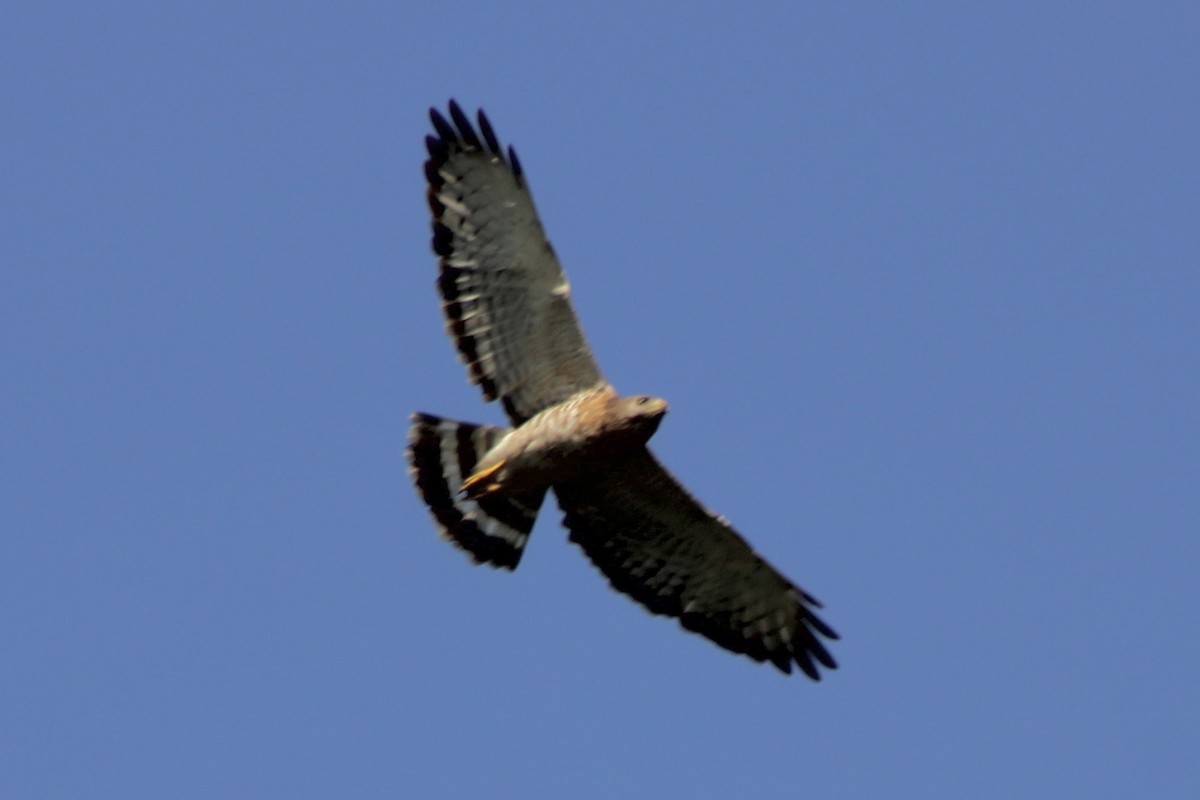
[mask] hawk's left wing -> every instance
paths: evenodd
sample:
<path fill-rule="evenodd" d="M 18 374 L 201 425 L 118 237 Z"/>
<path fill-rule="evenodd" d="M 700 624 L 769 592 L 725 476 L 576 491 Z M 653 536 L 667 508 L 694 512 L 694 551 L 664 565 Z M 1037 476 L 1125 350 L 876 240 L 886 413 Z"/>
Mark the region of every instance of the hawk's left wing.
<path fill-rule="evenodd" d="M 439 283 L 448 329 L 468 367 L 472 381 L 479 384 L 487 401 L 500 398 L 513 423 L 517 424 L 581 391 L 602 385 L 605 381 L 590 351 L 571 304 L 566 276 L 542 229 L 526 180 L 511 146 L 505 155 L 483 111 L 478 114 L 479 133 L 454 101 L 448 106 L 452 123 L 433 108 L 430 116 L 437 135 L 426 137 L 429 158 L 425 165 L 433 224 L 433 248 L 440 258 L 441 273 Z"/>
<path fill-rule="evenodd" d="M 818 663 L 831 670 L 837 665 L 819 638 L 838 639 L 837 634 L 814 613 L 821 603 L 788 580 L 754 552 L 726 520 L 701 506 L 665 469 L 649 451 L 644 449 L 594 479 L 554 487 L 572 538 L 618 590 L 629 595 L 653 612 L 679 618 L 684 628 L 702 634 L 723 647 L 761 661 L 768 661 L 787 674 L 795 663 L 813 680 L 819 680 Z"/>

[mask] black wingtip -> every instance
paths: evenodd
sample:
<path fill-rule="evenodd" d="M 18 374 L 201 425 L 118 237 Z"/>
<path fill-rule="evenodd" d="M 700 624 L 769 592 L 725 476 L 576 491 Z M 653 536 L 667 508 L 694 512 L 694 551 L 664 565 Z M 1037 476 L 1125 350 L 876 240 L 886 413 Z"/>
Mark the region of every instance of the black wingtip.
<path fill-rule="evenodd" d="M 430 107 L 429 116 L 436 133 L 426 137 L 426 145 L 432 163 L 444 163 L 454 151 L 464 151 L 477 150 L 495 158 L 507 165 L 520 185 L 525 186 L 524 170 L 513 147 L 503 148 L 489 118 L 483 110 L 479 109 L 476 114 L 477 127 L 455 99 L 450 98 L 445 114 L 435 107 Z M 427 174 L 431 173 L 427 162 Z M 435 182 L 431 176 L 430 183 Z"/>
<path fill-rule="evenodd" d="M 470 120 L 457 103 L 452 99 L 449 103 L 449 111 L 455 126 L 457 127 L 461 140 L 469 146 L 482 150 L 483 147 L 478 137 Z"/>
<path fill-rule="evenodd" d="M 436 107 L 431 107 L 429 113 L 431 122 L 441 141 L 446 145 L 458 139 L 458 134 Z M 451 107 L 454 108 L 454 101 L 451 101 Z"/>
<path fill-rule="evenodd" d="M 479 109 L 477 113 L 477 119 L 481 133 L 491 153 L 497 155 L 502 155 L 502 150 L 500 144 L 488 117 L 482 109 Z"/>
<path fill-rule="evenodd" d="M 439 138 L 431 135 L 426 135 L 425 140 L 427 150 L 431 159 L 440 160 L 445 160 L 448 153 L 448 148 L 446 142 Z"/>
<path fill-rule="evenodd" d="M 801 653 L 796 654 L 796 662 L 807 677 L 814 681 L 819 682 L 821 679 L 821 675 L 807 654 Z"/>
<path fill-rule="evenodd" d="M 809 623 L 823 636 L 828 639 L 833 641 L 837 641 L 841 639 L 839 634 L 818 617 L 814 615 L 810 615 L 808 619 Z"/>

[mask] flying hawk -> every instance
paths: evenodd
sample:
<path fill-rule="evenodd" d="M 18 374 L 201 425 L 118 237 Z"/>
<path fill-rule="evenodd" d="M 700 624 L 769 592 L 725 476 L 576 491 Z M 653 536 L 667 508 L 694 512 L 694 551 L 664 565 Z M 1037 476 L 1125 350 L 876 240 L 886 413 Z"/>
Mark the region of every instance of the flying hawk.
<path fill-rule="evenodd" d="M 722 647 L 790 673 L 795 665 L 813 680 L 819 680 L 818 664 L 832 670 L 837 665 L 820 638 L 839 638 L 816 614 L 819 602 L 760 558 L 723 517 L 705 508 L 674 479 L 645 446 L 668 410 L 664 400 L 642 395 L 622 396 L 603 378 L 573 310 L 566 276 L 545 236 L 514 149 L 503 150 L 485 113 L 477 112 L 478 130 L 452 99 L 448 120 L 434 108 L 430 113 L 435 135 L 427 136 L 427 197 L 432 216 L 432 246 L 440 262 L 439 287 L 447 328 L 471 377 L 489 401 L 499 399 L 513 425 L 507 428 L 453 421 L 422 413 L 413 414 L 407 451 L 410 473 L 441 534 L 480 562 L 511 570 L 517 565 L 547 490 L 553 489 L 571 537 L 615 587 L 656 613 L 678 618 L 684 628 L 704 635 Z"/>

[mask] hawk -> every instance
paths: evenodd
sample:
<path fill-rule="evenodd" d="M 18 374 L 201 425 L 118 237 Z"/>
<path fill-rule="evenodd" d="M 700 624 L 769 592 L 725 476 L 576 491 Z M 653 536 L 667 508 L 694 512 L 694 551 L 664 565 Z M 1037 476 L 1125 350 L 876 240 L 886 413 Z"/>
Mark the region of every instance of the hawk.
<path fill-rule="evenodd" d="M 440 532 L 477 562 L 515 570 L 548 489 L 554 492 L 571 537 L 613 585 L 653 612 L 677 618 L 685 629 L 702 634 L 720 646 L 791 673 L 794 665 L 815 681 L 821 679 L 818 667 L 837 668 L 821 639 L 839 638 L 815 613 L 820 603 L 758 556 L 723 517 L 705 508 L 664 468 L 646 446 L 668 409 L 665 400 L 644 395 L 622 396 L 603 378 L 574 312 L 565 273 L 543 231 L 522 169 L 513 148 L 503 149 L 482 109 L 476 127 L 452 99 L 448 119 L 433 108 L 430 113 L 435 135 L 426 136 L 425 175 L 446 328 L 486 401 L 500 400 L 512 427 L 474 424 L 414 413 L 406 452 L 411 475 Z"/>

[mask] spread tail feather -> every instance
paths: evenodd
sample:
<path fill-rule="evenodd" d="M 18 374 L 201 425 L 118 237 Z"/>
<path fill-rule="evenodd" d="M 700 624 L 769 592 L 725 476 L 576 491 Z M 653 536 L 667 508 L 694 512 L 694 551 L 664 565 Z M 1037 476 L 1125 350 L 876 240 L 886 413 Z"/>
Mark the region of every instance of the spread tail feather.
<path fill-rule="evenodd" d="M 409 463 L 409 471 L 419 493 L 428 506 L 441 535 L 467 552 L 476 563 L 486 563 L 511 570 L 517 566 L 545 495 L 544 491 L 522 496 L 493 495 L 475 499 L 468 498 L 461 491 L 464 480 L 473 473 L 477 462 L 508 433 L 510 429 L 449 420 L 422 413 L 412 415 L 406 455 Z"/>

